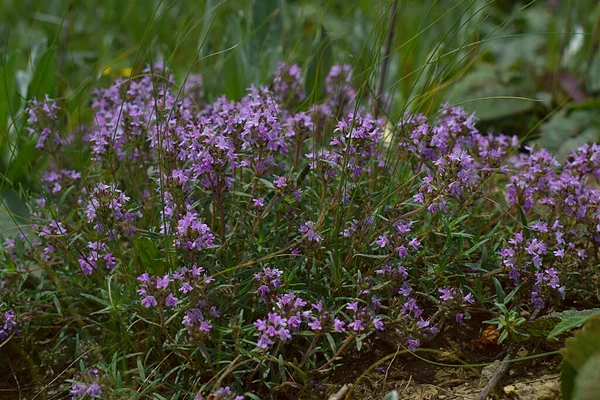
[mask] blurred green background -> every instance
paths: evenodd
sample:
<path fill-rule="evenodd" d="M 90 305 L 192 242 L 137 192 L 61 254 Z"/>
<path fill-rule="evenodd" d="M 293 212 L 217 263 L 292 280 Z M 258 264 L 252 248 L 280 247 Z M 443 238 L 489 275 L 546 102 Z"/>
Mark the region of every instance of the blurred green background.
<path fill-rule="evenodd" d="M 107 86 L 112 79 L 138 74 L 146 64 L 164 60 L 180 83 L 190 72 L 203 74 L 205 96 L 208 101 L 224 94 L 238 100 L 250 84 L 268 83 L 279 59 L 302 65 L 308 88 L 318 93 L 328 69 L 337 62 L 353 65 L 355 85 L 364 99 L 373 98 L 384 62 L 388 68 L 383 83 L 387 118 L 396 123 L 406 111 L 433 114 L 443 101 L 461 105 L 480 117 L 480 129 L 514 134 L 554 150 L 561 159 L 583 142 L 600 140 L 600 3 L 596 0 L 542 0 L 526 2 L 502 0 L 447 0 L 431 1 L 399 0 L 322 1 L 312 0 L 174 0 L 170 1 L 146 0 L 0 0 L 0 194 L 4 210 L 23 215 L 19 200 L 35 177 L 31 169 L 40 154 L 25 137 L 22 114 L 28 99 L 50 95 L 66 108 L 65 131 L 92 120 L 89 105 L 93 88 Z M 10 225 L 15 220 L 5 211 L 0 218 Z M 393 25 L 393 35 L 389 48 L 384 44 Z"/>

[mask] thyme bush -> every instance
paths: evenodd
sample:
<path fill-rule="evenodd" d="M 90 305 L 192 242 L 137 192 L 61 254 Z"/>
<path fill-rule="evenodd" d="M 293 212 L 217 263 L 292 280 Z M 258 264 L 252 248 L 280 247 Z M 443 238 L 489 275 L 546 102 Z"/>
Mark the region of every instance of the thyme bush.
<path fill-rule="evenodd" d="M 548 313 L 561 303 L 597 297 L 596 268 L 600 238 L 600 145 L 584 145 L 560 165 L 546 150 L 521 146 L 516 137 L 478 132 L 475 116 L 446 104 L 432 116 L 406 114 L 397 125 L 369 113 L 369 99 L 358 97 L 349 66 L 333 66 L 326 79 L 326 97 L 317 103 L 306 88 L 299 66 L 280 63 L 269 86 L 249 88 L 241 101 L 204 101 L 201 76 L 190 76 L 179 84 L 161 63 L 151 66 L 132 78 L 95 91 L 89 125 L 72 127 L 62 103 L 47 98 L 32 101 L 22 120 L 41 153 L 35 164 L 45 173 L 37 188 L 26 194 L 33 224 L 4 237 L 0 292 L 0 344 L 3 355 L 23 357 L 44 368 L 30 370 L 39 391 L 59 374 L 60 389 L 75 398 L 128 398 L 153 394 L 159 398 L 258 399 L 273 393 L 293 397 L 298 390 L 309 391 L 314 374 L 335 368 L 366 343 L 385 336 L 412 350 L 463 324 L 473 306 L 499 311 Z"/>

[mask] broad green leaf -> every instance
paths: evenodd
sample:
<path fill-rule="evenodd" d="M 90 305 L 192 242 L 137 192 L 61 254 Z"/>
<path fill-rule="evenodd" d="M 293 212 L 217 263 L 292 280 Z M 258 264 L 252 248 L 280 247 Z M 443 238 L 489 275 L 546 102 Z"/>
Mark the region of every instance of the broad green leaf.
<path fill-rule="evenodd" d="M 577 375 L 577 371 L 567 362 L 562 362 L 560 373 L 561 389 L 563 400 L 571 400 L 573 397 L 574 388 L 575 384 L 575 379 Z"/>
<path fill-rule="evenodd" d="M 556 113 L 546 122 L 540 126 L 540 136 L 537 140 L 540 146 L 545 148 L 554 153 L 559 161 L 564 160 L 570 153 L 573 150 L 588 142 L 598 141 L 600 138 L 600 117 L 595 109 L 592 108 L 588 110 L 582 109 L 569 112 L 565 110 Z"/>
<path fill-rule="evenodd" d="M 596 50 L 596 53 L 590 65 L 589 71 L 588 82 L 587 80 L 588 88 L 588 92 L 600 92 L 600 52 Z"/>
<path fill-rule="evenodd" d="M 536 102 L 527 99 L 536 98 L 536 91 L 531 82 L 519 77 L 503 76 L 494 64 L 481 63 L 454 85 L 447 96 L 451 103 L 461 105 L 468 112 L 476 112 L 479 119 L 484 120 L 493 120 L 530 111 L 535 108 Z"/>
<path fill-rule="evenodd" d="M 554 313 L 550 314 L 550 317 L 559 318 L 560 322 L 552 329 L 548 335 L 547 339 L 551 339 L 561 334 L 584 324 L 592 316 L 600 314 L 600 308 L 594 308 L 596 309 L 580 310 L 570 310 L 559 313 Z"/>
<path fill-rule="evenodd" d="M 583 329 L 575 333 L 573 337 L 566 340 L 564 348 L 560 351 L 563 357 L 563 359 L 579 371 L 591 356 L 600 352 L 600 316 L 596 315 L 589 319 Z"/>
<path fill-rule="evenodd" d="M 599 398 L 600 390 L 600 352 L 589 359 L 583 366 L 575 379 L 575 386 L 573 396 L 574 400 L 596 400 Z"/>
<path fill-rule="evenodd" d="M 560 318 L 548 316 L 543 316 L 545 317 L 538 318 L 528 323 L 523 326 L 523 330 L 528 333 L 532 336 L 540 337 L 544 337 L 548 335 L 557 324 L 561 322 Z"/>

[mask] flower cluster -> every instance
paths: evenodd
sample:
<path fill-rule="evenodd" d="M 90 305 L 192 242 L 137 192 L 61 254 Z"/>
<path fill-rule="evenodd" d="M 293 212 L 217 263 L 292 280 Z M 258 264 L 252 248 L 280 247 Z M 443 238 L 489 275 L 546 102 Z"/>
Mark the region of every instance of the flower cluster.
<path fill-rule="evenodd" d="M 29 102 L 26 112 L 28 116 L 27 121 L 27 129 L 36 141 L 36 148 L 41 149 L 46 148 L 46 150 L 53 153 L 57 151 L 58 147 L 69 142 L 70 137 L 63 137 L 60 132 L 58 126 L 58 116 L 60 108 L 53 99 L 52 100 L 47 94 L 43 100 L 38 100 L 35 98 Z"/>
<path fill-rule="evenodd" d="M 220 314 L 215 306 L 208 307 L 206 301 L 202 300 L 197 303 L 195 307 L 189 310 L 186 310 L 185 315 L 182 320 L 182 323 L 188 328 L 188 332 L 191 338 L 195 340 L 204 340 L 209 332 L 212 330 L 212 327 L 210 318 L 219 318 Z"/>
<path fill-rule="evenodd" d="M 177 228 L 175 233 L 174 246 L 189 251 L 200 251 L 206 248 L 214 245 L 214 234 L 212 234 L 210 228 L 201 220 L 196 212 L 189 211 L 178 221 Z"/>
<path fill-rule="evenodd" d="M 89 370 L 85 373 L 78 373 L 72 383 L 70 393 L 73 400 L 81 399 L 87 396 L 92 399 L 97 398 L 102 398 L 103 394 L 106 395 L 103 391 L 100 382 L 100 371 L 95 368 Z"/>
<path fill-rule="evenodd" d="M 275 268 L 265 267 L 263 271 L 254 274 L 254 280 L 258 286 L 257 291 L 259 295 L 259 302 L 270 304 L 272 300 L 277 294 L 277 290 L 281 285 L 282 282 L 281 278 L 283 273 L 281 270 Z"/>
<path fill-rule="evenodd" d="M 208 284 L 215 280 L 207 275 L 204 268 L 193 265 L 190 268 L 184 267 L 180 270 L 172 275 L 179 285 L 178 291 L 186 294 L 195 290 L 202 292 L 205 292 Z"/>
<path fill-rule="evenodd" d="M 132 236 L 136 230 L 134 223 L 136 215 L 139 218 L 143 217 L 140 211 L 134 212 L 127 209 L 127 204 L 130 198 L 113 185 L 108 185 L 101 183 L 94 188 L 86 210 L 87 222 L 93 225 L 94 230 L 101 233 L 105 233 L 110 237 L 114 239 L 118 234 L 122 234 L 126 236 Z"/>
<path fill-rule="evenodd" d="M 408 234 L 411 232 L 413 222 L 407 221 L 397 220 L 394 225 L 396 230 L 391 233 L 386 235 L 380 235 L 375 243 L 377 245 L 382 248 L 393 250 L 394 254 L 399 258 L 404 258 L 408 256 L 410 251 L 416 251 L 421 245 L 417 238 L 414 237 L 410 238 Z"/>
<path fill-rule="evenodd" d="M 378 151 L 383 137 L 385 123 L 383 119 L 376 119 L 362 111 L 355 113 L 351 113 L 345 118 L 338 122 L 334 133 L 336 134 L 330 142 L 331 150 L 320 150 L 309 153 L 305 156 L 310 160 L 310 165 L 312 169 L 322 168 L 326 176 L 331 180 L 339 173 L 346 173 L 357 179 L 373 165 L 383 165 L 377 160 L 381 156 Z"/>
<path fill-rule="evenodd" d="M 317 313 L 316 317 L 312 312 L 309 318 L 311 322 L 307 323 L 311 330 L 315 331 L 317 333 L 323 333 L 335 331 L 336 332 L 344 332 L 346 323 L 343 321 L 335 317 L 333 312 L 324 310 L 322 300 L 320 300 L 316 303 L 311 305 Z"/>
<path fill-rule="evenodd" d="M 509 205 L 520 205 L 525 211 L 529 211 L 535 205 L 537 201 L 547 201 L 546 196 L 547 192 L 555 178 L 555 169 L 559 164 L 551 154 L 545 150 L 534 151 L 530 149 L 530 153 L 520 155 L 519 158 L 513 161 L 513 165 L 517 172 L 510 176 L 506 191 L 506 195 Z"/>
<path fill-rule="evenodd" d="M 352 314 L 351 318 L 352 322 L 348 323 L 347 326 L 355 335 L 363 332 L 368 329 L 373 328 L 380 330 L 384 330 L 384 325 L 381 318 L 374 318 L 371 310 L 367 307 L 359 307 L 357 302 L 352 302 L 346 304 L 346 310 L 350 310 Z"/>
<path fill-rule="evenodd" d="M 81 269 L 86 275 L 91 275 L 95 269 L 98 269 L 101 265 L 110 270 L 114 269 L 116 265 L 116 258 L 109 252 L 105 243 L 101 242 L 89 242 L 87 248 L 82 252 L 82 256 L 77 260 Z"/>
<path fill-rule="evenodd" d="M 531 292 L 531 302 L 535 308 L 540 309 L 545 308 L 545 304 L 544 299 L 551 297 L 553 293 L 558 293 L 563 300 L 565 297 L 565 286 L 561 286 L 559 272 L 554 268 L 548 268 L 535 273 L 536 280 Z"/>
<path fill-rule="evenodd" d="M 306 94 L 304 90 L 304 82 L 302 76 L 302 69 L 297 65 L 290 65 L 280 61 L 278 64 L 274 74 L 272 85 L 272 90 L 277 100 L 280 104 L 285 105 L 288 110 L 293 110 L 306 98 Z"/>
<path fill-rule="evenodd" d="M 244 400 L 245 398 L 244 396 L 235 394 L 229 386 L 225 386 L 227 387 L 222 387 L 218 388 L 215 392 L 207 397 L 206 400 Z M 205 398 L 199 393 L 195 398 L 195 400 L 204 400 Z"/>
<path fill-rule="evenodd" d="M 16 316 L 13 311 L 9 310 L 2 311 L 2 305 L 0 302 L 0 341 L 4 341 L 6 339 L 12 334 L 17 331 L 17 325 Z"/>
<path fill-rule="evenodd" d="M 160 307 L 173 307 L 178 303 L 178 299 L 171 292 L 169 288 L 169 284 L 172 280 L 168 273 L 162 277 L 150 277 L 147 272 L 136 278 L 141 284 L 141 288 L 136 291 L 142 296 L 141 304 L 146 308 L 159 306 Z"/>
<path fill-rule="evenodd" d="M 268 313 L 266 319 L 259 319 L 254 323 L 258 332 L 259 338 L 257 343 L 259 347 L 266 349 L 272 346 L 276 340 L 283 342 L 292 339 L 292 333 L 298 329 L 303 321 L 310 315 L 310 311 L 303 309 L 308 303 L 292 293 L 286 293 L 275 300 L 276 309 Z"/>
<path fill-rule="evenodd" d="M 79 172 L 72 170 L 62 169 L 64 170 L 45 172 L 42 179 L 46 192 L 54 194 L 60 193 L 73 184 L 77 180 L 81 178 L 81 174 Z"/>
<path fill-rule="evenodd" d="M 354 107 L 356 99 L 356 92 L 352 85 L 352 67 L 347 64 L 342 65 L 334 65 L 328 74 L 325 81 L 327 93 L 330 97 L 323 110 L 329 114 L 343 115 Z"/>
<path fill-rule="evenodd" d="M 315 223 L 311 221 L 308 221 L 298 229 L 301 233 L 305 235 L 307 240 L 310 242 L 314 242 L 319 243 L 322 239 L 322 235 L 317 232 L 314 230 L 315 226 Z"/>

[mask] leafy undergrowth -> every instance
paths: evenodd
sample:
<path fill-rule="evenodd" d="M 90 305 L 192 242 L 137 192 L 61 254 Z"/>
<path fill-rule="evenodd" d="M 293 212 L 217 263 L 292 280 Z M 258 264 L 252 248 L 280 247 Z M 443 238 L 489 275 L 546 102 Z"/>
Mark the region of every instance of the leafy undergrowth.
<path fill-rule="evenodd" d="M 372 115 L 364 105 L 371 99 L 358 97 L 349 65 L 334 66 L 324 80 L 324 100 L 316 102 L 298 66 L 281 63 L 268 87 L 251 87 L 239 103 L 222 98 L 210 103 L 204 99 L 199 75 L 178 83 L 160 63 L 95 92 L 89 125 L 73 126 L 64 105 L 47 97 L 32 101 L 20 122 L 30 133 L 20 145 L 35 145 L 41 152 L 31 172 L 44 171 L 38 187 L 21 193 L 30 208 L 30 222 L 5 237 L 0 292 L 2 306 L 0 324 L 2 383 L 11 396 L 93 398 L 249 399 L 322 397 L 318 384 L 359 363 L 366 370 L 372 364 L 352 355 L 365 354 L 381 359 L 373 349 L 414 362 L 429 349 L 463 349 L 464 354 L 447 355 L 450 365 L 493 362 L 506 346 L 519 344 L 539 355 L 544 338 L 560 322 L 549 314 L 563 308 L 588 308 L 597 305 L 597 271 L 600 213 L 600 145 L 583 145 L 561 165 L 544 149 L 522 148 L 517 137 L 479 133 L 475 116 L 447 104 L 432 116 L 406 114 L 397 125 Z"/>

